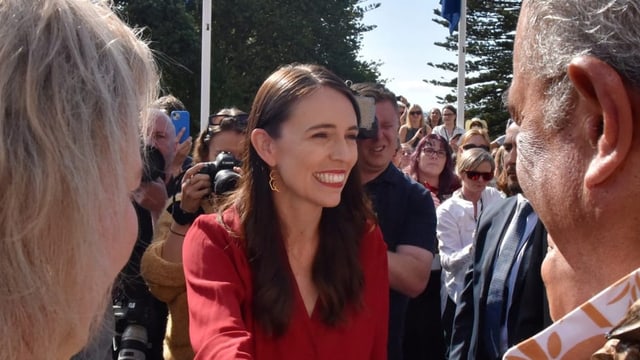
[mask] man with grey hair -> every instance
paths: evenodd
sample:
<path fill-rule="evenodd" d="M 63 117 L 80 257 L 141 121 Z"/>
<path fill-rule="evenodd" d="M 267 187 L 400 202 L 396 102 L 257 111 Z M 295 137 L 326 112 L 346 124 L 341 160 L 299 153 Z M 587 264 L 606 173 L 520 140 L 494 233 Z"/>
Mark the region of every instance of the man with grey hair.
<path fill-rule="evenodd" d="M 549 329 L 507 353 L 505 357 L 536 353 L 536 358 L 545 358 L 542 354 L 547 350 L 549 358 L 586 358 L 602 345 L 603 336 L 624 314 L 629 304 L 637 298 L 640 275 L 634 273 L 632 282 L 628 276 L 640 267 L 639 227 L 640 218 L 640 103 L 640 0 L 524 0 L 520 15 L 514 51 L 514 74 L 509 96 L 510 113 L 519 126 L 517 167 L 520 184 L 549 233 L 549 248 L 541 269 L 547 291 L 551 316 L 557 322 Z"/>

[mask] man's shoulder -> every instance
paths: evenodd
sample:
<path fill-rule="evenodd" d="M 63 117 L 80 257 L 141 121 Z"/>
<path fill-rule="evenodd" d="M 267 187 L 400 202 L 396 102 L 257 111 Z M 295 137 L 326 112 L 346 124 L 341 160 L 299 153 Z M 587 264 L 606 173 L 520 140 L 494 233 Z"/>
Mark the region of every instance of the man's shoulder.
<path fill-rule="evenodd" d="M 501 219 L 503 216 L 507 216 L 511 213 L 511 209 L 515 208 L 517 201 L 517 196 L 512 196 L 505 198 L 500 198 L 490 204 L 483 212 L 479 220 L 480 225 L 487 223 L 491 223 L 497 219 Z"/>

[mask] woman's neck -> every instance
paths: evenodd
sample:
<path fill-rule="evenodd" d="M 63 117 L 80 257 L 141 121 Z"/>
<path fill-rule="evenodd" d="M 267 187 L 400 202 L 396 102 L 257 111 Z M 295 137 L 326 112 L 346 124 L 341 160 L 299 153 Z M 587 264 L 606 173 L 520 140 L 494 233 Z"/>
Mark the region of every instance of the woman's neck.
<path fill-rule="evenodd" d="M 322 207 L 308 204 L 295 203 L 287 201 L 281 194 L 277 194 L 274 198 L 274 205 L 281 228 L 284 244 L 287 251 L 307 251 L 301 249 L 315 249 L 317 245 L 320 219 L 322 214 Z"/>
<path fill-rule="evenodd" d="M 428 174 L 418 172 L 418 182 L 426 186 L 427 184 L 432 188 L 438 189 L 439 185 L 439 176 L 428 175 Z"/>
<path fill-rule="evenodd" d="M 481 199 L 482 193 L 483 192 L 478 192 L 472 191 L 467 188 L 463 185 L 461 192 L 462 196 L 465 200 L 470 201 L 474 204 L 475 204 Z"/>

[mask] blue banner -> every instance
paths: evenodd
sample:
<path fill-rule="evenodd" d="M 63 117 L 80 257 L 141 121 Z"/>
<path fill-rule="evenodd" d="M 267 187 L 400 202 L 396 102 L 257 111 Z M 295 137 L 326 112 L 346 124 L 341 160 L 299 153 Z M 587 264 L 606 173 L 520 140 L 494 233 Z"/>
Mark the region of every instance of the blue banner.
<path fill-rule="evenodd" d="M 441 14 L 443 18 L 449 22 L 449 29 L 451 35 L 454 31 L 457 30 L 460 18 L 461 8 L 461 0 L 440 0 L 440 4 L 442 5 Z"/>

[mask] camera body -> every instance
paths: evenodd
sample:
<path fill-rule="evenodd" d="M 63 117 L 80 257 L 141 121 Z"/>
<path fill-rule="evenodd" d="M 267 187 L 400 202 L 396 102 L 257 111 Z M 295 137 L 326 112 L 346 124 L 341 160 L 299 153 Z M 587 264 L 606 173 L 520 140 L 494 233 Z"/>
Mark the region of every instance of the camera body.
<path fill-rule="evenodd" d="M 371 97 L 356 95 L 355 98 L 359 108 L 360 114 L 360 121 L 359 128 L 358 139 L 374 139 L 377 137 L 378 129 L 378 121 L 375 113 L 376 109 L 375 104 L 375 99 Z"/>
<path fill-rule="evenodd" d="M 160 178 L 165 179 L 165 161 L 164 157 L 158 148 L 151 145 L 144 145 L 141 149 L 141 154 L 143 162 L 143 172 L 141 181 L 144 183 L 148 183 L 153 181 L 160 177 Z"/>
<path fill-rule="evenodd" d="M 209 175 L 211 179 L 211 192 L 217 195 L 220 195 L 235 189 L 240 176 L 233 168 L 241 166 L 241 162 L 237 159 L 229 152 L 223 151 L 217 155 L 215 160 L 211 162 L 207 162 L 203 168 L 198 172 L 200 173 Z"/>

